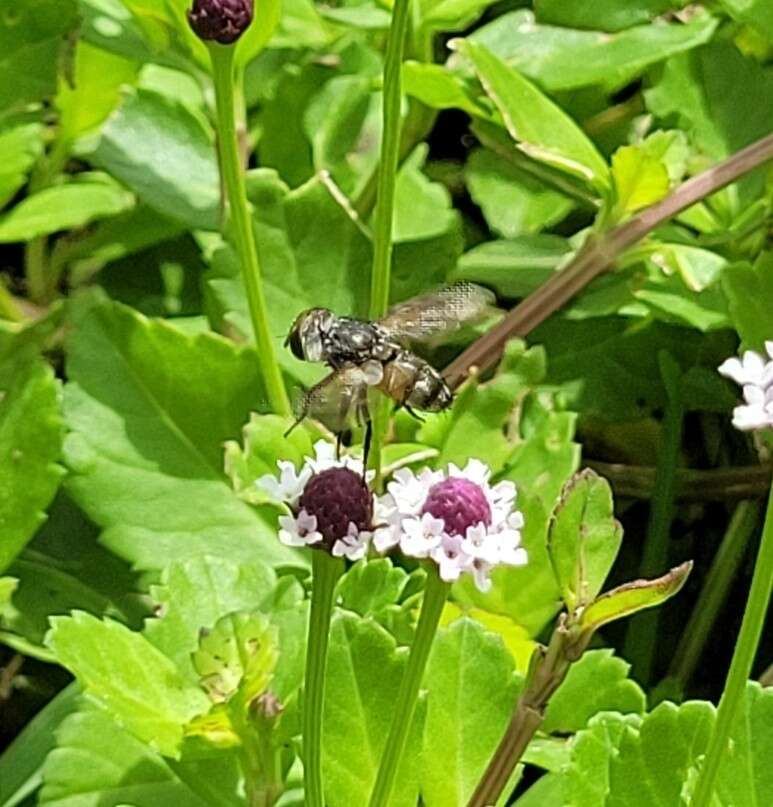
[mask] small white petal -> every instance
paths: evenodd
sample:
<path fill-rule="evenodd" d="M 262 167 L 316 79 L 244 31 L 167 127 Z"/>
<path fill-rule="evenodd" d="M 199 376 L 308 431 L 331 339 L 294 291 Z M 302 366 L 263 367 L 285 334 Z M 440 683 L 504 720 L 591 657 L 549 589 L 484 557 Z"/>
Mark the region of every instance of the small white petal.
<path fill-rule="evenodd" d="M 259 478 L 255 481 L 255 485 L 270 498 L 275 501 L 280 502 L 284 500 L 282 494 L 282 487 L 276 477 L 270 473 Z"/>
<path fill-rule="evenodd" d="M 413 517 L 403 519 L 401 526 L 402 532 L 400 539 L 400 548 L 404 555 L 419 558 L 429 557 L 432 551 L 440 544 L 443 537 L 444 525 L 443 521 L 425 513 L 419 518 Z"/>
<path fill-rule="evenodd" d="M 471 559 L 461 548 L 462 539 L 458 536 L 444 535 L 440 544 L 431 552 L 431 557 L 437 565 L 440 578 L 446 582 L 453 582 L 459 579 L 460 575 L 471 567 Z"/>
<path fill-rule="evenodd" d="M 756 385 L 748 384 L 743 386 L 743 396 L 746 403 L 753 406 L 765 404 L 765 391 Z"/>
<path fill-rule="evenodd" d="M 766 413 L 764 408 L 760 406 L 738 406 L 733 411 L 732 425 L 736 428 L 743 431 L 758 430 L 773 425 L 771 416 Z"/>
<path fill-rule="evenodd" d="M 728 359 L 720 365 L 718 369 L 719 373 L 731 379 L 740 385 L 749 384 L 757 384 L 761 383 L 765 363 L 763 357 L 753 351 L 746 351 L 740 360 L 734 357 Z"/>
<path fill-rule="evenodd" d="M 302 509 L 297 516 L 297 524 L 299 530 L 309 532 L 316 531 L 317 527 L 317 519 L 315 515 L 310 514 L 304 509 Z"/>
<path fill-rule="evenodd" d="M 522 547 L 504 547 L 500 554 L 500 562 L 506 565 L 513 566 L 522 566 L 528 564 L 528 552 Z"/>
<path fill-rule="evenodd" d="M 332 554 L 337 557 L 345 557 L 351 561 L 355 561 L 360 559 L 365 556 L 371 536 L 371 532 L 365 531 L 359 532 L 355 524 L 350 522 L 347 535 L 335 542 L 332 549 Z"/>
<path fill-rule="evenodd" d="M 491 589 L 492 585 L 490 574 L 493 566 L 481 560 L 476 560 L 472 565 L 472 572 L 475 584 L 479 591 L 486 593 Z"/>
<path fill-rule="evenodd" d="M 477 484 L 482 487 L 487 485 L 490 474 L 490 468 L 483 462 L 475 458 L 471 458 L 463 470 L 461 471 L 454 466 L 449 466 L 449 476 L 462 476 Z M 451 468 L 455 468 L 455 473 L 451 472 Z"/>
<path fill-rule="evenodd" d="M 400 538 L 399 528 L 393 525 L 389 525 L 384 527 L 378 527 L 374 532 L 372 541 L 375 548 L 379 553 L 385 553 L 398 545 Z"/>

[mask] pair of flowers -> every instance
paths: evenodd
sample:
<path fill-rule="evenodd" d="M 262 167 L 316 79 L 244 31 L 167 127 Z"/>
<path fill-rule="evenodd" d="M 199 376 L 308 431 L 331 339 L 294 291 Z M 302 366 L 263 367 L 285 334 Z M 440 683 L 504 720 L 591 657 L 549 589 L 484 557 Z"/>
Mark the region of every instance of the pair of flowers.
<path fill-rule="evenodd" d="M 405 556 L 434 561 L 443 582 L 454 582 L 464 573 L 472 574 L 479 589 L 486 592 L 491 586 L 490 573 L 498 565 L 520 566 L 527 562 L 527 552 L 521 545 L 522 514 L 515 508 L 516 488 L 509 480 L 490 485 L 490 469 L 482 462 L 471 459 L 463 469 L 451 464 L 446 472 L 424 469 L 417 474 L 406 468 L 396 471 L 383 496 L 377 496 L 370 491 L 360 462 L 349 456 L 336 461 L 332 445 L 320 440 L 314 447 L 316 457 L 307 459 L 299 471 L 290 461 L 279 461 L 279 476 L 265 475 L 257 481 L 258 487 L 271 498 L 288 506 L 291 514 L 280 517 L 280 541 L 291 546 L 312 546 L 352 560 L 359 560 L 372 548 L 380 554 L 398 547 Z"/>

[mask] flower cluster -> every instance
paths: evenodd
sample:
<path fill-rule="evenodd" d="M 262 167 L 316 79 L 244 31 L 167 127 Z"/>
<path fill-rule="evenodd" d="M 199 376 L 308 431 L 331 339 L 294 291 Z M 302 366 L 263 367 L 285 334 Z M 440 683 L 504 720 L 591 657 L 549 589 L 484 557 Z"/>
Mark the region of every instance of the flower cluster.
<path fill-rule="evenodd" d="M 288 505 L 292 514 L 280 518 L 280 540 L 289 545 L 325 548 L 333 554 L 355 560 L 365 556 L 371 542 L 376 551 L 384 553 L 398 546 L 405 556 L 433 560 L 443 581 L 454 582 L 465 572 L 471 573 L 479 589 L 486 592 L 490 586 L 490 572 L 498 565 L 520 566 L 527 562 L 527 552 L 520 546 L 523 517 L 514 507 L 516 489 L 512 482 L 489 483 L 490 469 L 479 460 L 470 460 L 463 470 L 451 464 L 447 472 L 424 469 L 418 475 L 407 469 L 397 470 L 385 496 L 376 497 L 369 490 L 359 462 L 351 458 L 336 460 L 330 445 L 321 441 L 315 445 L 315 458 L 306 460 L 299 472 L 290 462 L 279 461 L 280 477 L 265 476 L 258 480 L 257 485 L 271 497 Z"/>
<path fill-rule="evenodd" d="M 734 357 L 726 360 L 718 369 L 720 373 L 742 386 L 744 404 L 734 408 L 732 424 L 740 430 L 755 430 L 773 426 L 773 341 L 769 341 L 765 343 L 768 359 L 754 351 L 746 351 L 740 359 Z"/>
<path fill-rule="evenodd" d="M 274 501 L 285 502 L 292 514 L 280 517 L 279 539 L 288 546 L 310 546 L 325 549 L 336 556 L 357 560 L 366 554 L 370 541 L 379 530 L 374 524 L 374 515 L 379 509 L 377 499 L 371 492 L 363 475 L 362 463 L 350 457 L 336 459 L 333 445 L 320 440 L 314 445 L 315 457 L 306 459 L 299 472 L 290 461 L 278 461 L 279 477 L 266 475 L 257 480 L 256 485 Z"/>
<path fill-rule="evenodd" d="M 489 484 L 490 470 L 484 463 L 473 459 L 462 470 L 451 463 L 447 472 L 424 469 L 417 475 L 408 469 L 398 470 L 387 487 L 388 493 L 381 501 L 391 529 L 381 531 L 374 541 L 375 548 L 383 552 L 397 545 L 406 556 L 432 559 L 437 565 L 440 577 L 447 582 L 453 582 L 466 572 L 472 573 L 478 588 L 484 592 L 490 588 L 490 571 L 498 565 L 520 566 L 527 562 L 527 551 L 520 546 L 523 515 L 513 507 L 517 490 L 512 482 L 504 481 L 493 486 Z"/>

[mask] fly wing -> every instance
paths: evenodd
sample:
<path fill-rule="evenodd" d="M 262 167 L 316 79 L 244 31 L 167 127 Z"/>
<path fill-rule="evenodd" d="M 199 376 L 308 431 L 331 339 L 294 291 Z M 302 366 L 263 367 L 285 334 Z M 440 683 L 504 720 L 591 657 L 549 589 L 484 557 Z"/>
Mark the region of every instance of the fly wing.
<path fill-rule="evenodd" d="M 295 408 L 299 421 L 308 416 L 319 421 L 334 433 L 339 433 L 368 421 L 368 375 L 359 367 L 349 365 L 334 371 L 304 393 Z"/>
<path fill-rule="evenodd" d="M 487 289 L 469 282 L 459 282 L 439 290 L 415 297 L 392 307 L 378 324 L 393 338 L 399 340 L 419 341 L 445 334 L 484 318 L 495 302 L 495 295 Z"/>

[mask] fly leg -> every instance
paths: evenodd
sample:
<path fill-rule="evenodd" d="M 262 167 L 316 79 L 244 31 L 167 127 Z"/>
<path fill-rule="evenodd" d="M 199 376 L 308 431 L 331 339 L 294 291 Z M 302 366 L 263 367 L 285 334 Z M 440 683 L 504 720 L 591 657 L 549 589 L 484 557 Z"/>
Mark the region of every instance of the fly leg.
<path fill-rule="evenodd" d="M 425 419 L 418 414 L 407 404 L 403 404 L 403 408 L 415 419 L 423 424 Z"/>
<path fill-rule="evenodd" d="M 364 479 L 367 473 L 368 461 L 372 439 L 372 422 L 369 418 L 366 423 L 363 441 L 363 477 Z"/>

